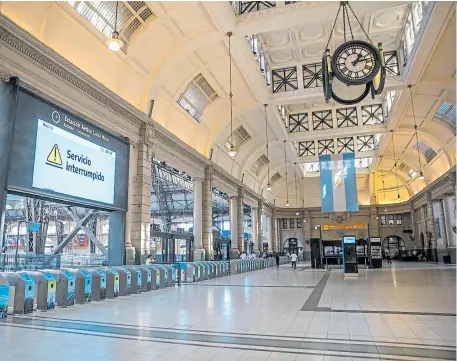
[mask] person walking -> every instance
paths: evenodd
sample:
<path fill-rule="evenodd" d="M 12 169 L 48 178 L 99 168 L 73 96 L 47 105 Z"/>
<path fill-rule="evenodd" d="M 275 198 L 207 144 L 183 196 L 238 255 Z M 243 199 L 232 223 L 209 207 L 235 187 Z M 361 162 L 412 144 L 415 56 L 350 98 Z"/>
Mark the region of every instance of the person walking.
<path fill-rule="evenodd" d="M 387 261 L 387 264 L 391 265 L 392 264 L 391 259 L 391 257 L 389 249 L 386 249 L 385 252 L 385 257 Z"/>
<path fill-rule="evenodd" d="M 279 267 L 279 264 L 280 258 L 278 253 L 276 253 L 275 258 L 276 262 L 276 266 Z"/>
<path fill-rule="evenodd" d="M 292 263 L 292 267 L 295 271 L 296 270 L 296 266 L 298 258 L 297 254 L 293 251 L 290 257 Z"/>

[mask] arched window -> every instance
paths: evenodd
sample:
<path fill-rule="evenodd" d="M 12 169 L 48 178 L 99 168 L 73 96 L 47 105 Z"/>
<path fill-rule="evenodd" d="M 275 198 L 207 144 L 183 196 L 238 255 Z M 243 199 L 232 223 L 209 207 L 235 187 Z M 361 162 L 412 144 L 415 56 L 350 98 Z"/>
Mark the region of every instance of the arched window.
<path fill-rule="evenodd" d="M 435 118 L 437 118 L 445 122 L 453 127 L 453 128 L 455 132 L 456 122 L 456 107 L 451 104 L 447 102 L 443 102 L 441 106 L 438 109 L 435 115 Z"/>
<path fill-rule="evenodd" d="M 414 144 L 413 148 L 416 150 L 417 148 L 423 155 L 425 157 L 426 163 L 429 163 L 437 154 L 430 146 L 425 143 L 421 141 L 420 141 L 415 144 Z"/>

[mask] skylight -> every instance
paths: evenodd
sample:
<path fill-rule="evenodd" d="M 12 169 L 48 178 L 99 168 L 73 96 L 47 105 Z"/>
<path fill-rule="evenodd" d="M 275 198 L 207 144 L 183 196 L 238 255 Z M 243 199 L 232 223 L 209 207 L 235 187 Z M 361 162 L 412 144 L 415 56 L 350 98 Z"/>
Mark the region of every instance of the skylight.
<path fill-rule="evenodd" d="M 231 145 L 232 143 L 234 149 L 239 150 L 243 143 L 244 143 L 251 138 L 250 136 L 244 128 L 243 126 L 239 126 L 238 128 L 234 130 L 232 135 L 228 137 L 225 143 L 225 147 L 230 150 L 231 149 Z"/>
<path fill-rule="evenodd" d="M 116 1 L 66 1 L 99 32 L 106 38 L 110 38 L 115 27 L 116 5 Z M 127 1 L 125 2 L 119 2 L 117 28 L 124 43 L 127 43 L 133 35 L 141 26 L 144 23 L 154 15 L 150 8 L 142 1 Z"/>
<path fill-rule="evenodd" d="M 455 129 L 456 125 L 456 107 L 451 104 L 447 102 L 443 102 L 441 106 L 438 109 L 435 115 L 435 117 L 443 121 L 444 121 L 450 125 Z"/>
<path fill-rule="evenodd" d="M 268 158 L 264 155 L 262 155 L 254 162 L 251 168 L 252 172 L 258 176 L 262 168 L 269 163 L 269 162 Z"/>
<path fill-rule="evenodd" d="M 425 158 L 427 163 L 429 163 L 437 154 L 430 146 L 423 142 L 420 141 L 413 145 L 414 150 L 419 148 L 419 151 L 423 154 Z"/>
<path fill-rule="evenodd" d="M 203 113 L 210 103 L 217 99 L 219 97 L 211 86 L 202 75 L 203 74 L 198 74 L 186 87 L 177 99 L 177 103 L 192 116 L 195 120 L 200 120 Z"/>

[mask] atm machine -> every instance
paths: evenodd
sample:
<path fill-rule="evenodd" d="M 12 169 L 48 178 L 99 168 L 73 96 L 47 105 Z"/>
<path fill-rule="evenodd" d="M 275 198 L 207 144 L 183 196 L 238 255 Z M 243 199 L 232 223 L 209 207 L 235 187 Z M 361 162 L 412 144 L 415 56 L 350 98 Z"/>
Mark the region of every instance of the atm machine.
<path fill-rule="evenodd" d="M 342 245 L 343 253 L 342 251 L 343 260 L 344 274 L 345 278 L 348 277 L 358 277 L 358 267 L 356 245 L 356 235 L 344 235 L 342 238 Z"/>

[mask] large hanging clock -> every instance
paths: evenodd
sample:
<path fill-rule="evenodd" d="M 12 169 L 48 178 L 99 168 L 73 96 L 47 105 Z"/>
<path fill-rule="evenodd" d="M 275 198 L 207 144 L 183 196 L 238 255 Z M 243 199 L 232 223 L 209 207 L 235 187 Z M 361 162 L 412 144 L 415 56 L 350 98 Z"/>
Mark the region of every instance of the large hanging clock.
<path fill-rule="evenodd" d="M 381 65 L 381 58 L 378 50 L 372 45 L 364 41 L 356 40 L 351 40 L 340 45 L 333 54 L 331 62 L 334 75 L 340 81 L 348 85 L 357 85 L 366 84 L 372 80 L 375 77 L 379 70 Z"/>
<path fill-rule="evenodd" d="M 327 43 L 327 47 L 330 43 L 331 37 L 340 12 L 342 11 L 344 34 L 344 42 L 338 46 L 333 55 L 331 56 L 328 47 L 324 53 L 322 60 L 323 84 L 324 97 L 327 102 L 332 98 L 336 101 L 342 104 L 355 104 L 363 100 L 370 92 L 373 98 L 377 95 L 381 94 L 384 88 L 386 75 L 384 57 L 381 44 L 376 48 L 372 43 L 369 37 L 347 1 L 341 1 L 339 9 Z M 366 36 L 368 41 L 358 40 L 354 39 L 350 22 L 348 8 L 349 8 Z M 351 40 L 346 41 L 346 28 L 350 29 Z M 344 84 L 349 88 L 345 88 L 334 86 L 339 84 Z M 352 91 L 353 87 L 357 94 Z"/>

